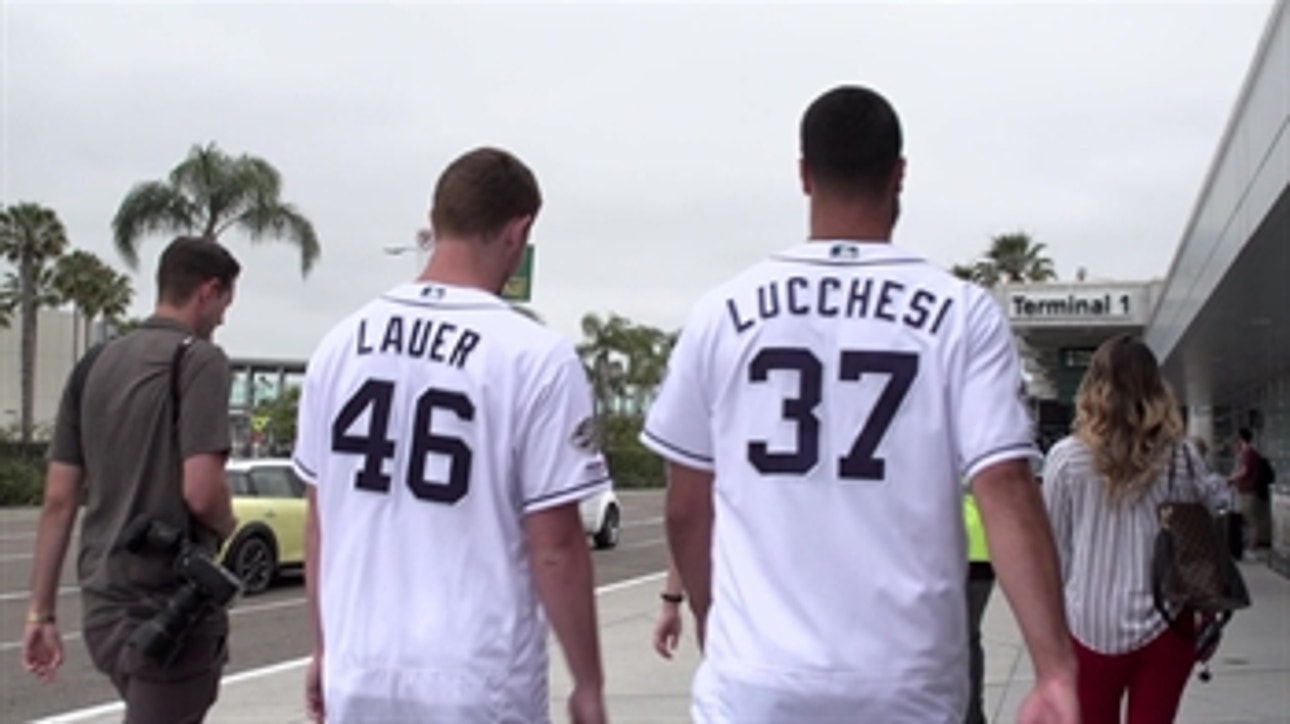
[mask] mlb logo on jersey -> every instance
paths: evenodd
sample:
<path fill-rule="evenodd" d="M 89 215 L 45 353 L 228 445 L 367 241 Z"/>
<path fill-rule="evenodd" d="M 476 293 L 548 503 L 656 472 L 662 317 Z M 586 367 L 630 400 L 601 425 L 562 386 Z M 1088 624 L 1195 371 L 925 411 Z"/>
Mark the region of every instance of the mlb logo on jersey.
<path fill-rule="evenodd" d="M 847 243 L 839 243 L 834 245 L 830 248 L 829 257 L 832 259 L 854 260 L 860 258 L 860 249 L 858 245 Z"/>
<path fill-rule="evenodd" d="M 593 452 L 597 449 L 596 436 L 596 427 L 594 418 L 588 417 L 582 420 L 577 424 L 570 437 L 570 441 L 575 449 L 586 452 Z"/>

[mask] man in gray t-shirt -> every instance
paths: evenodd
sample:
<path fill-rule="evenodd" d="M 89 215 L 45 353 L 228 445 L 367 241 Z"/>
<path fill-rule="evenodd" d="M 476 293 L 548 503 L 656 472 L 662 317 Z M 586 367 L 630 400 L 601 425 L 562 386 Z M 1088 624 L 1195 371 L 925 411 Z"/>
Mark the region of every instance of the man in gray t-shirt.
<path fill-rule="evenodd" d="M 121 544 L 123 530 L 139 516 L 187 533 L 189 540 L 213 555 L 234 527 L 230 494 L 223 472 L 230 446 L 228 412 L 229 364 L 223 352 L 209 340 L 232 300 L 240 264 L 214 240 L 180 237 L 164 250 L 157 275 L 158 299 L 154 314 L 133 332 L 92 352 L 77 365 L 64 391 L 55 428 L 34 557 L 33 576 L 23 650 L 25 668 L 43 680 L 52 679 L 64 656 L 56 619 L 57 585 L 82 496 L 86 501 L 76 565 L 83 598 L 82 634 L 94 665 L 110 677 L 125 702 L 127 722 L 200 722 L 215 700 L 226 655 L 227 613 L 221 610 L 208 613 L 195 623 L 169 661 L 156 661 L 126 643 L 141 623 L 156 615 L 185 582 L 174 570 L 174 554 L 155 550 L 126 551 Z"/>

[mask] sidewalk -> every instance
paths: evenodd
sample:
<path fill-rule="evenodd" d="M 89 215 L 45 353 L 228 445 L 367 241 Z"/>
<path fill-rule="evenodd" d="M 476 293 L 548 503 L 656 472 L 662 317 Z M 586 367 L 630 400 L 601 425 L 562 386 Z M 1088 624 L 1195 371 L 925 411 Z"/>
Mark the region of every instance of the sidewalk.
<path fill-rule="evenodd" d="M 1190 680 L 1178 721 L 1182 724 L 1287 724 L 1290 720 L 1290 581 L 1257 562 L 1241 564 L 1254 600 L 1254 607 L 1237 615 L 1228 628 L 1223 645 L 1211 666 L 1213 679 L 1208 683 Z M 612 722 L 688 722 L 688 691 L 697 656 L 688 629 L 681 653 L 671 662 L 658 658 L 649 642 L 657 609 L 661 574 L 600 592 L 598 599 L 607 682 L 608 707 Z M 220 698 L 207 721 L 213 724 L 305 722 L 302 704 L 303 660 L 266 670 L 227 677 Z M 987 610 L 984 626 L 987 713 L 992 722 L 1011 722 L 1034 678 L 1021 638 L 1003 596 L 996 591 Z M 551 685 L 553 722 L 564 722 L 564 698 L 570 687 L 559 652 L 553 645 Z M 118 722 L 120 708 L 103 708 L 74 717 L 47 721 Z"/>

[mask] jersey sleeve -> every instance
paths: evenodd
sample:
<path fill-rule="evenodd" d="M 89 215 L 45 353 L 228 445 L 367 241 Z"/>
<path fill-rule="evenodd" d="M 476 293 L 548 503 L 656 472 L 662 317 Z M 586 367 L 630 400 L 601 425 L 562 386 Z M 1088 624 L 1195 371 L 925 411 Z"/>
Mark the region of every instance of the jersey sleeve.
<path fill-rule="evenodd" d="M 308 364 L 301 386 L 297 412 L 296 438 L 292 456 L 292 465 L 297 476 L 307 484 L 317 486 L 320 468 L 325 452 L 323 447 L 327 438 L 328 425 L 323 408 L 326 400 L 320 353 L 316 352 Z"/>
<path fill-rule="evenodd" d="M 714 461 L 710 407 L 710 394 L 705 383 L 705 364 L 702 326 L 693 319 L 683 330 L 669 359 L 665 376 L 657 397 L 652 404 L 639 439 L 647 447 L 669 461 L 695 469 L 709 471 L 714 470 Z"/>
<path fill-rule="evenodd" d="M 966 337 L 965 362 L 959 373 L 957 388 L 951 401 L 959 468 L 969 480 L 989 465 L 1013 459 L 1033 459 L 1038 457 L 1033 434 L 1033 424 L 1023 402 L 1023 382 L 1018 354 L 1008 324 L 996 303 L 982 291 L 969 296 L 971 303 L 963 333 Z"/>
<path fill-rule="evenodd" d="M 534 393 L 521 419 L 517 440 L 518 475 L 524 514 L 532 513 L 585 499 L 606 489 L 610 486 L 609 472 L 598 447 L 589 383 L 581 363 L 570 345 L 561 345 L 541 366 L 531 386 Z"/>

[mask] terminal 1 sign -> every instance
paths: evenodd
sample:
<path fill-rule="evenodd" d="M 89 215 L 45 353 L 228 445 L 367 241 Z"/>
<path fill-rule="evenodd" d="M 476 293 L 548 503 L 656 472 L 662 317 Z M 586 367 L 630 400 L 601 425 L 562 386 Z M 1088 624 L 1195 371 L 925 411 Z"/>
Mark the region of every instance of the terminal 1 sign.
<path fill-rule="evenodd" d="M 1020 326 L 1057 326 L 1064 325 L 1093 326 L 1104 325 L 1111 326 L 1144 325 L 1146 320 L 1150 295 L 1146 284 L 1095 285 L 1077 284 L 1036 284 L 1032 285 L 1010 285 L 1000 290 L 999 300 L 1010 321 Z"/>
<path fill-rule="evenodd" d="M 1015 293 L 1009 296 L 1012 304 L 1011 317 L 1085 317 L 1128 316 L 1131 312 L 1131 296 L 1125 292 L 1115 295 L 1108 293 L 1097 295 L 1079 294 L 1069 294 L 1064 296 L 1042 295 L 1030 295 L 1022 293 Z"/>

